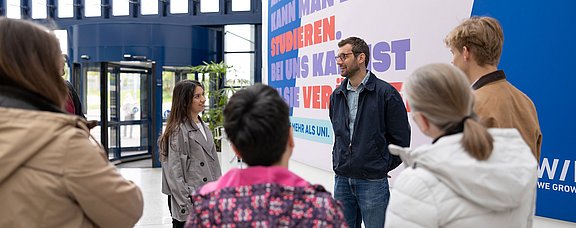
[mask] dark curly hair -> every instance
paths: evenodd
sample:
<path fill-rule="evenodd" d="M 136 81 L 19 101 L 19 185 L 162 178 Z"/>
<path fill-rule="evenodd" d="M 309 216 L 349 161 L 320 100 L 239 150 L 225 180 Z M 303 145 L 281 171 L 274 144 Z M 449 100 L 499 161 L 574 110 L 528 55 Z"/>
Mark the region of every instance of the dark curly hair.
<path fill-rule="evenodd" d="M 342 40 L 338 43 L 338 47 L 341 47 L 349 43 L 352 47 L 352 51 L 355 57 L 358 57 L 359 53 L 364 53 L 366 57 L 365 60 L 365 65 L 367 68 L 370 60 L 370 50 L 367 44 L 363 39 L 356 37 L 349 37 L 343 40 Z"/>
<path fill-rule="evenodd" d="M 286 148 L 290 131 L 289 109 L 286 103 L 280 96 L 276 90 L 269 86 L 260 84 L 256 84 L 245 89 L 239 91 L 232 96 L 224 109 L 224 126 L 227 136 L 238 151 L 244 162 L 251 166 L 270 166 L 279 162 Z"/>

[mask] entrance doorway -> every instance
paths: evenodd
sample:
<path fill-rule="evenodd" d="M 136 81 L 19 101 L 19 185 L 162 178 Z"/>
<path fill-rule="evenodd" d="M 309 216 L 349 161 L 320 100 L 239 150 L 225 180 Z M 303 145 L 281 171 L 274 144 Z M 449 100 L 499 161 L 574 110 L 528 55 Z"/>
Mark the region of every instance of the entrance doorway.
<path fill-rule="evenodd" d="M 83 63 L 76 66 L 81 73 L 74 76 L 80 87 L 79 93 L 83 102 L 87 119 L 98 121 L 98 126 L 91 130 L 91 134 L 106 148 L 109 160 L 117 163 L 142 159 L 151 157 L 152 146 L 155 142 L 150 141 L 153 134 L 151 127 L 155 118 L 151 111 L 152 101 L 152 90 L 154 74 L 154 62 L 123 62 L 116 62 Z"/>

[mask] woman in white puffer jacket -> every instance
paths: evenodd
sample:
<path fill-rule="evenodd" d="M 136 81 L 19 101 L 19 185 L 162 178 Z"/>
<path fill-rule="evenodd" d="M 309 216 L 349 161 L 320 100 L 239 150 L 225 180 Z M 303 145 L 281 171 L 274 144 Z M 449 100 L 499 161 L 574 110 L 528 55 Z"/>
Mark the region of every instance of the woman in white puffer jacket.
<path fill-rule="evenodd" d="M 433 143 L 411 150 L 390 145 L 390 152 L 400 155 L 407 167 L 397 178 L 392 189 L 386 217 L 386 227 L 467 227 L 530 227 L 532 222 L 537 176 L 537 163 L 528 147 L 516 129 L 487 129 L 477 122 L 472 112 L 474 98 L 468 82 L 463 72 L 449 64 L 431 64 L 416 70 L 409 78 L 405 86 L 405 93 L 412 111 L 412 117 L 424 134 L 434 139 Z"/>

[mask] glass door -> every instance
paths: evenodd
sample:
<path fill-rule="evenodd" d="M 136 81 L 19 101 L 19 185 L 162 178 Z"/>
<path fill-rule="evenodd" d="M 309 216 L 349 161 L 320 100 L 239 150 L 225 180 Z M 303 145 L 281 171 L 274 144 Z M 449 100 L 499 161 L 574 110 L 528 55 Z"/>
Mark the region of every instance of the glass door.
<path fill-rule="evenodd" d="M 195 80 L 195 74 L 191 73 L 190 69 L 187 67 L 178 67 L 164 66 L 162 73 L 162 114 L 163 122 L 162 133 L 166 126 L 167 119 L 171 109 L 172 101 L 172 96 L 175 85 L 178 81 L 188 79 Z"/>
<path fill-rule="evenodd" d="M 151 103 L 150 88 L 152 73 L 152 63 L 146 62 L 120 62 L 118 63 L 109 63 L 107 67 L 110 87 L 109 88 L 110 95 L 109 118 L 108 128 L 110 133 L 110 148 L 115 157 L 123 160 L 138 157 L 149 157 L 151 154 L 149 149 L 150 143 L 149 141 L 151 120 L 150 103 Z"/>
<path fill-rule="evenodd" d="M 104 69 L 105 63 L 83 63 L 78 66 L 75 65 L 75 69 L 80 69 L 81 75 L 79 79 L 81 82 L 81 89 L 77 90 L 81 101 L 85 110 L 85 115 L 88 121 L 97 121 L 99 124 L 90 131 L 91 135 L 105 147 L 103 148 L 108 148 L 108 131 L 102 132 L 102 128 L 103 120 L 102 122 L 103 111 L 102 107 L 107 107 L 108 102 L 106 77 L 101 77 L 105 73 Z M 109 153 L 109 159 L 113 158 Z M 106 140 L 102 140 L 102 138 L 106 138 Z"/>
<path fill-rule="evenodd" d="M 117 160 L 124 161 L 133 160 L 151 157 L 151 147 L 149 139 L 152 135 L 151 128 L 153 117 L 151 113 L 151 98 L 153 71 L 153 63 L 149 62 L 104 62 L 102 63 L 82 63 L 82 71 L 83 81 L 86 88 L 81 96 L 85 103 L 87 120 L 98 120 L 98 126 L 91 130 L 91 134 L 108 150 L 108 157 L 112 162 Z"/>

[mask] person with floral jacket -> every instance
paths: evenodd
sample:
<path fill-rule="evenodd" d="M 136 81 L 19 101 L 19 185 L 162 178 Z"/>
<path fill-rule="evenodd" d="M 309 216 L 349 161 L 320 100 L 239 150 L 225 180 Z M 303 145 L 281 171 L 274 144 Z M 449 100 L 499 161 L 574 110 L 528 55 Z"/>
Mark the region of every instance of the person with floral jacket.
<path fill-rule="evenodd" d="M 289 119 L 289 110 L 287 105 L 279 95 L 276 90 L 268 86 L 258 84 L 236 93 L 230 100 L 224 111 L 224 128 L 235 152 L 249 167 L 245 169 L 232 169 L 218 180 L 205 185 L 192 196 L 192 208 L 185 227 L 225 227 L 229 226 L 240 227 L 348 227 L 344 219 L 341 205 L 320 185 L 313 185 L 288 170 L 288 163 L 294 147 L 294 141 Z"/>

